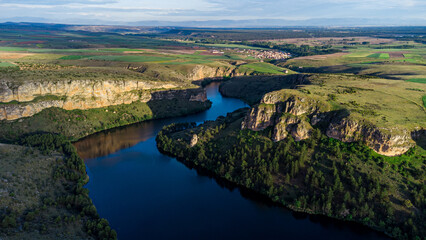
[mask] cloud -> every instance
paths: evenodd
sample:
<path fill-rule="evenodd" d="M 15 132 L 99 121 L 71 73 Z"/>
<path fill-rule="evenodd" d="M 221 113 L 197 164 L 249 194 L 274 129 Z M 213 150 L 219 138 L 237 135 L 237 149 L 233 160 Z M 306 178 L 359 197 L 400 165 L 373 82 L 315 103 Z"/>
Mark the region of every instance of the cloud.
<path fill-rule="evenodd" d="M 76 0 L 71 1 L 63 0 L 19 0 L 18 4 L 16 0 L 0 0 L 0 4 L 4 3 L 9 4 L 14 4 L 19 5 L 17 4 L 28 5 L 59 5 L 80 4 L 101 4 L 116 3 L 119 1 L 113 0 L 80 0 L 74 1 Z"/>
<path fill-rule="evenodd" d="M 0 17 L 9 18 L 30 17 L 37 18 L 41 17 L 63 22 L 69 17 L 75 15 L 82 23 L 86 20 L 100 18 L 105 21 L 118 21 L 122 22 L 152 20 L 179 21 L 188 20 L 192 21 L 229 19 L 233 20 L 244 19 L 266 19 L 270 18 L 287 19 L 332 18 L 406 18 L 415 17 L 425 19 L 426 1 L 422 0 L 262 0 L 164 0 L 158 1 L 148 0 L 43 0 L 0 0 Z"/>

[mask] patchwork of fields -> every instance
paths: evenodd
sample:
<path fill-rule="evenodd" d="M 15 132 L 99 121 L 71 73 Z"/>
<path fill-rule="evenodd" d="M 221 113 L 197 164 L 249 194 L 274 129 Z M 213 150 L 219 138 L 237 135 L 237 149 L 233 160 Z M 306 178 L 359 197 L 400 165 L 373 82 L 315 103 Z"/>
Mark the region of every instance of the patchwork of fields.
<path fill-rule="evenodd" d="M 234 50 L 230 49 L 220 54 L 213 53 L 211 49 L 204 49 L 196 48 L 192 50 L 176 47 L 176 50 L 156 49 L 104 48 L 96 49 L 43 49 L 8 47 L 0 47 L 0 76 L 10 75 L 8 68 L 15 68 L 21 70 L 18 72 L 14 71 L 14 79 L 24 78 L 31 75 L 31 79 L 41 73 L 27 75 L 24 71 L 42 70 L 50 71 L 49 78 L 54 78 L 55 75 L 62 75 L 67 73 L 69 77 L 80 75 L 89 76 L 83 72 L 94 72 L 97 76 L 108 75 L 109 78 L 115 78 L 120 74 L 125 74 L 124 78 L 146 77 L 150 78 L 174 79 L 191 80 L 188 74 L 191 74 L 191 69 L 199 65 L 203 65 L 214 68 L 235 69 L 238 73 L 245 74 L 278 74 L 293 73 L 287 69 L 265 62 L 260 62 L 258 60 Z M 117 72 L 113 76 L 109 76 L 113 70 Z M 16 75 L 22 74 L 22 78 Z"/>
<path fill-rule="evenodd" d="M 341 47 L 343 53 L 326 55 L 295 58 L 279 65 L 285 67 L 291 67 L 300 71 L 307 72 L 313 71 L 314 72 L 339 73 L 352 73 L 364 75 L 371 75 L 385 78 L 407 80 L 421 82 L 426 78 L 426 47 L 422 44 L 411 42 L 393 42 L 388 45 L 384 44 L 364 46 L 362 45 L 356 47 L 352 46 L 347 48 Z"/>

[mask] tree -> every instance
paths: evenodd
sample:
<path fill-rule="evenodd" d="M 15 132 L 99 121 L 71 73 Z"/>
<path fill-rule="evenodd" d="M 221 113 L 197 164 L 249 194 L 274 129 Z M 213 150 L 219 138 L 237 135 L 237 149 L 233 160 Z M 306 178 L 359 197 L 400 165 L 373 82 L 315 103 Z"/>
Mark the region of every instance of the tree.
<path fill-rule="evenodd" d="M 15 217 L 12 215 L 8 215 L 7 217 L 6 215 L 2 222 L 2 227 L 5 228 L 9 228 L 7 227 L 14 228 L 15 228 L 17 224 L 16 223 Z"/>

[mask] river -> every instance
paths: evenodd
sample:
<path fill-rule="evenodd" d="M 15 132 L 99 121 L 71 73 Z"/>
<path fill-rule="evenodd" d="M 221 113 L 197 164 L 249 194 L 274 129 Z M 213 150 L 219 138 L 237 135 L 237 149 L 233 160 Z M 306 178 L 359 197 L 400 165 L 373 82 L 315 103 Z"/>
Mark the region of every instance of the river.
<path fill-rule="evenodd" d="M 90 180 L 86 186 L 90 191 L 90 195 L 101 217 L 106 218 L 117 232 L 119 239 L 288 239 L 387 239 L 383 235 L 357 224 L 344 222 L 324 217 L 295 213 L 283 207 L 277 206 L 255 194 L 232 186 L 194 169 L 190 169 L 176 159 L 161 154 L 156 147 L 155 136 L 163 126 L 175 122 L 202 122 L 206 120 L 214 120 L 219 116 L 243 107 L 248 107 L 245 103 L 237 99 L 222 97 L 218 90 L 219 83 L 212 83 L 206 87 L 208 97 L 213 103 L 211 109 L 201 113 L 184 117 L 148 121 L 91 135 L 75 144 L 81 157 L 85 160 Z"/>

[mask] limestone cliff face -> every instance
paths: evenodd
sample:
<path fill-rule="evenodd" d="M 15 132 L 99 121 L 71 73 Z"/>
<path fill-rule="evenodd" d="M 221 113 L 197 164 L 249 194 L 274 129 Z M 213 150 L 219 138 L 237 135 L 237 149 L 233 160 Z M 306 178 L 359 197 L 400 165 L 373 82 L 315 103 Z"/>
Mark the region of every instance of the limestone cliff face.
<path fill-rule="evenodd" d="M 376 126 L 358 120 L 353 120 L 348 117 L 336 122 L 332 122 L 329 126 L 326 132 L 327 136 L 346 142 L 362 141 L 375 151 L 380 154 L 388 156 L 394 156 L 403 154 L 411 148 L 414 144 L 414 143 L 410 136 L 410 132 L 404 129 L 381 129 Z"/>
<path fill-rule="evenodd" d="M 226 76 L 233 77 L 240 76 L 244 75 L 244 73 L 240 73 L 237 71 L 237 67 L 232 65 L 228 66 L 216 67 L 212 67 L 204 65 L 198 65 L 191 71 L 193 72 L 189 75 L 192 79 L 193 80 L 199 80 L 207 78 L 220 78 Z"/>
<path fill-rule="evenodd" d="M 307 116 L 311 116 L 320 113 L 320 112 L 329 110 L 328 104 L 316 99 L 308 97 L 306 95 L 295 90 L 287 90 L 268 93 L 262 98 L 261 103 L 253 107 L 249 112 L 242 123 L 242 129 L 250 129 L 256 131 L 263 130 L 271 126 L 273 127 L 273 135 L 272 137 L 274 141 L 280 141 L 286 138 L 289 134 L 293 136 L 296 141 L 300 141 L 309 137 L 312 131 L 312 126 L 307 121 Z"/>
<path fill-rule="evenodd" d="M 190 147 L 194 147 L 198 142 L 198 136 L 195 134 L 194 133 L 190 141 L 190 142 L 189 146 L 190 144 Z"/>
<path fill-rule="evenodd" d="M 110 101 L 113 101 L 117 95 L 127 92 L 138 90 L 163 89 L 168 89 L 177 87 L 177 85 L 171 83 L 167 83 L 150 81 L 141 81 L 135 80 L 121 81 L 101 80 L 103 81 L 89 80 L 57 81 L 51 81 L 29 82 L 16 86 L 11 82 L 0 80 L 0 102 L 9 102 L 14 100 L 20 102 L 26 102 L 34 100 L 37 96 L 52 95 L 72 97 L 77 96 L 88 96 L 102 99 Z"/>
<path fill-rule="evenodd" d="M 274 128 L 272 137 L 274 141 L 280 141 L 286 138 L 290 134 L 296 140 L 294 141 L 299 141 L 303 140 L 307 138 L 311 135 L 312 131 L 312 127 L 305 119 L 301 117 L 289 114 L 285 114 L 279 118 Z"/>
<path fill-rule="evenodd" d="M 122 104 L 129 104 L 135 101 L 147 102 L 153 100 L 180 98 L 188 99 L 191 101 L 206 101 L 207 97 L 204 91 L 189 89 L 185 91 L 177 90 L 171 90 L 180 86 L 172 82 L 133 80 L 120 81 L 112 80 L 87 80 L 53 81 L 35 81 L 17 85 L 16 83 L 4 80 L 0 80 L 0 120 L 12 120 L 31 116 L 49 107 L 59 107 L 67 110 L 96 108 Z M 196 65 L 185 77 L 194 80 L 227 76 L 235 76 L 242 75 L 236 72 L 236 67 L 232 65 L 226 65 L 218 67 L 213 67 L 202 65 Z M 38 98 L 48 95 L 53 96 L 63 100 L 42 100 L 38 101 Z M 20 102 L 16 104 L 11 101 Z"/>
<path fill-rule="evenodd" d="M 245 128 L 250 129 L 256 131 L 262 130 L 274 124 L 275 120 L 274 118 L 277 111 L 276 106 L 274 105 L 260 104 L 250 109 L 250 111 L 242 123 L 242 128 L 245 129 Z"/>
<path fill-rule="evenodd" d="M 384 128 L 380 128 L 362 119 L 356 119 L 350 114 L 344 117 L 330 111 L 330 107 L 327 103 L 297 91 L 288 89 L 266 94 L 261 101 L 261 103 L 251 108 L 242 123 L 242 129 L 250 129 L 256 131 L 264 130 L 268 127 L 273 127 L 273 132 L 272 139 L 275 141 L 280 141 L 291 135 L 297 142 L 310 137 L 314 125 L 321 124 L 327 128 L 326 132 L 327 136 L 346 142 L 362 141 L 373 150 L 382 155 L 391 156 L 401 155 L 410 149 L 414 144 L 413 138 L 417 139 L 422 137 L 426 131 L 423 128 L 412 133 L 408 130 L 395 127 L 394 129 Z"/>
<path fill-rule="evenodd" d="M 149 81 L 108 81 L 77 80 L 73 81 L 57 81 L 31 82 L 16 86 L 9 82 L 4 81 L 0 81 L 0 102 L 7 102 L 16 101 L 20 103 L 0 104 L 0 120 L 12 120 L 33 115 L 46 108 L 53 107 L 59 107 L 67 110 L 80 109 L 86 109 L 104 107 L 112 105 L 125 104 L 129 104 L 135 101 L 147 102 L 153 100 L 180 98 L 184 98 L 193 101 L 206 101 L 207 99 L 205 91 L 201 89 L 175 90 L 167 90 L 177 87 L 175 84 L 169 83 Z M 59 99 L 49 100 L 43 100 L 43 96 L 53 96 Z"/>
<path fill-rule="evenodd" d="M 24 105 L 13 104 L 2 106 L 0 106 L 0 120 L 12 120 L 17 119 L 28 116 L 31 116 L 43 110 L 44 109 L 52 107 L 57 107 L 62 108 L 64 104 L 63 101 L 58 100 L 54 100 L 52 101 L 48 101 L 38 102 L 30 104 Z"/>

